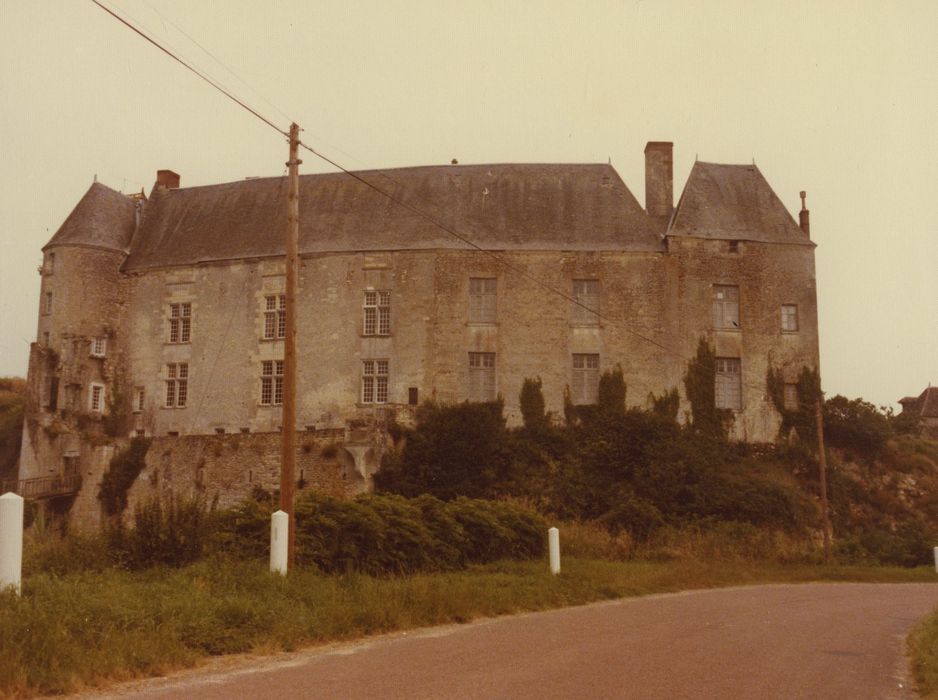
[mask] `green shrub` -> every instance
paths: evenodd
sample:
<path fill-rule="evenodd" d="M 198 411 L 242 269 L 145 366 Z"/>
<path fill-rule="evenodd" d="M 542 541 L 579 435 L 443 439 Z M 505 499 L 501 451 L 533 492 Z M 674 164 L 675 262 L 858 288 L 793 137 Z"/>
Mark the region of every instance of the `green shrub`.
<path fill-rule="evenodd" d="M 98 497 L 107 516 L 114 516 L 123 513 L 127 506 L 127 492 L 145 466 L 145 458 L 151 442 L 149 438 L 134 437 L 127 448 L 118 452 L 111 460 L 109 467 L 102 477 L 99 488 Z"/>
<path fill-rule="evenodd" d="M 892 434 L 888 418 L 872 404 L 861 399 L 850 400 L 838 394 L 824 403 L 824 422 L 825 436 L 830 444 L 868 457 L 876 456 L 885 446 L 887 441 Z"/>
<path fill-rule="evenodd" d="M 134 527 L 127 532 L 119 524 L 112 529 L 113 547 L 123 552 L 124 563 L 131 568 L 140 569 L 160 565 L 178 567 L 200 559 L 205 545 L 207 520 L 204 502 L 197 498 L 187 499 L 178 496 L 164 500 L 155 498 L 137 505 L 134 511 Z"/>

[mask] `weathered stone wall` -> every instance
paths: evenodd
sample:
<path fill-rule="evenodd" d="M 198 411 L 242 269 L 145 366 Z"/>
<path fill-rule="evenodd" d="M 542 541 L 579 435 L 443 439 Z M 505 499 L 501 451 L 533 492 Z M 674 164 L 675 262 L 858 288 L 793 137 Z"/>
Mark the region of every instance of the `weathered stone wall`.
<path fill-rule="evenodd" d="M 786 382 L 795 382 L 802 368 L 819 369 L 818 333 L 814 250 L 812 246 L 763 243 L 739 241 L 736 252 L 731 252 L 728 241 L 672 237 L 668 241 L 675 282 L 671 291 L 680 310 L 672 346 L 688 357 L 694 356 L 699 338 L 704 337 L 714 348 L 718 357 L 739 358 L 742 372 L 742 412 L 737 412 L 731 436 L 736 439 L 759 442 L 776 440 L 780 419 L 767 392 L 766 377 L 769 368 L 781 370 Z M 712 327 L 713 284 L 739 286 L 740 329 L 720 330 Z M 781 331 L 781 308 L 782 304 L 797 304 L 799 323 L 798 332 Z M 690 406 L 684 401 L 681 412 L 690 412 Z"/>
<path fill-rule="evenodd" d="M 802 368 L 819 366 L 813 247 L 739 241 L 733 251 L 728 241 L 671 237 L 661 252 L 501 251 L 499 260 L 478 251 L 419 251 L 319 254 L 300 259 L 298 337 L 298 468 L 309 485 L 342 496 L 369 488 L 386 442 L 381 430 L 392 415 L 405 424 L 414 419 L 409 390 L 416 389 L 419 401 L 460 402 L 469 396 L 468 352 L 496 352 L 496 386 L 511 424 L 521 423 L 518 397 L 524 377 L 541 377 L 547 409 L 561 416 L 565 391 L 573 382 L 572 354 L 598 353 L 601 371 L 622 366 L 630 406 L 648 406 L 649 396 L 677 388 L 682 396 L 681 419 L 691 411 L 684 397 L 683 374 L 701 336 L 713 345 L 719 357 L 739 357 L 742 370 L 742 410 L 735 415 L 732 437 L 750 441 L 775 440 L 780 419 L 766 392 L 766 372 L 772 366 L 793 382 Z M 53 291 L 52 312 L 40 314 L 39 339 L 30 358 L 30 409 L 24 434 L 23 478 L 62 470 L 64 456 L 79 457 L 86 484 L 74 507 L 82 521 L 97 522 L 95 494 L 108 458 L 100 448 L 117 436 L 148 435 L 156 438 L 132 496 L 136 500 L 158 493 L 198 491 L 222 505 L 234 504 L 257 486 L 271 491 L 278 487 L 281 407 L 261 405 L 261 362 L 283 358 L 283 340 L 264 340 L 264 297 L 284 292 L 283 260 L 247 260 L 119 275 L 122 253 L 61 246 L 52 274 L 43 275 L 43 291 Z M 363 333 L 363 296 L 367 289 L 391 292 L 391 334 L 383 337 Z M 493 276 L 498 289 L 495 323 L 469 322 L 469 279 Z M 389 362 L 388 405 L 361 403 L 362 360 L 383 359 Z M 740 329 L 723 330 L 712 327 L 713 284 L 739 286 Z M 599 279 L 601 319 L 595 324 L 577 324 L 571 296 L 574 279 Z M 185 408 L 165 408 L 167 364 L 188 363 L 188 396 Z M 170 304 L 191 303 L 191 339 L 185 343 L 169 343 Z M 107 385 L 111 417 L 88 415 L 89 385 L 95 381 Z M 781 331 L 781 304 L 798 305 L 799 331 Z M 91 337 L 108 337 L 106 358 L 90 358 Z M 48 411 L 49 377 L 59 376 L 57 412 Z M 142 389 L 142 409 L 129 401 Z"/>
<path fill-rule="evenodd" d="M 136 504 L 154 497 L 199 496 L 209 505 L 225 508 L 234 506 L 258 489 L 273 493 L 280 489 L 280 433 L 258 433 L 227 435 L 198 435 L 154 438 L 147 453 L 146 465 L 128 494 L 128 514 L 132 513 Z M 355 470 L 352 457 L 334 436 L 301 435 L 297 439 L 296 473 L 298 490 L 313 489 L 338 497 L 347 497 L 365 490 L 365 478 Z"/>

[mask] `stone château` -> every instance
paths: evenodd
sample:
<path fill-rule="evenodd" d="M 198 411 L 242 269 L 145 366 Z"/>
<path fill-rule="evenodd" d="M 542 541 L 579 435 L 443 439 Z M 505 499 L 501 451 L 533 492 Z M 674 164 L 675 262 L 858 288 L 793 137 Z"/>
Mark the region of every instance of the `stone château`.
<path fill-rule="evenodd" d="M 672 143 L 650 141 L 645 150 L 646 197 L 644 209 L 610 165 L 524 164 L 426 166 L 357 174 L 477 245 L 478 249 L 344 173 L 301 176 L 298 289 L 298 476 L 300 483 L 343 495 L 367 489 L 387 441 L 385 426 L 393 419 L 407 424 L 419 402 L 489 401 L 502 396 L 509 423 L 520 423 L 519 392 L 525 377 L 541 377 L 547 408 L 560 416 L 565 402 L 592 403 L 602 371 L 622 367 L 629 405 L 646 406 L 650 395 L 679 389 L 682 421 L 689 410 L 682 385 L 688 362 L 704 337 L 717 355 L 714 389 L 716 405 L 733 411 L 732 438 L 748 441 L 776 440 L 781 418 L 765 390 L 768 369 L 784 373 L 786 401 L 797 402 L 796 377 L 819 363 L 814 251 L 804 204 L 797 224 L 755 165 L 695 163 L 676 207 L 673 203 Z M 91 523 L 100 517 L 96 486 L 116 449 L 136 434 L 154 439 L 131 496 L 198 490 L 224 504 L 278 484 L 285 290 L 286 178 L 255 178 L 218 185 L 181 187 L 179 175 L 162 169 L 151 193 L 128 196 L 95 182 L 43 250 L 37 337 L 31 348 L 20 479 L 80 474 L 84 482 L 71 508 L 78 520 Z"/>

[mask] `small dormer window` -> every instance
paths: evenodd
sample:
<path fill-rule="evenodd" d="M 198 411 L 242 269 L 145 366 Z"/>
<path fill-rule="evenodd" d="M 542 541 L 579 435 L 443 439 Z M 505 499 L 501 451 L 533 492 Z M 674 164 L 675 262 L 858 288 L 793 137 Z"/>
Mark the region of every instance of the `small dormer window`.
<path fill-rule="evenodd" d="M 103 337 L 96 337 L 91 340 L 91 345 L 90 356 L 98 358 L 104 358 L 106 355 L 106 351 L 107 339 Z"/>

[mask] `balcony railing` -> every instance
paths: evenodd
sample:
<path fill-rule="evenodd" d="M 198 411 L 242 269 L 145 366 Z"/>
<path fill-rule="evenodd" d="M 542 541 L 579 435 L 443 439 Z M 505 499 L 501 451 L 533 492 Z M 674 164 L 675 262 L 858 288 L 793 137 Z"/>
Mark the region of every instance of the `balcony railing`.
<path fill-rule="evenodd" d="M 62 496 L 75 495 L 80 489 L 82 481 L 80 473 L 79 474 L 63 475 L 48 476 L 22 480 L 12 480 L 0 482 L 0 493 L 13 492 L 27 499 L 41 499 Z"/>

